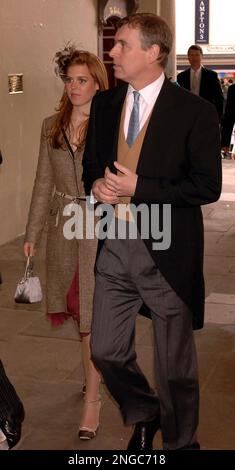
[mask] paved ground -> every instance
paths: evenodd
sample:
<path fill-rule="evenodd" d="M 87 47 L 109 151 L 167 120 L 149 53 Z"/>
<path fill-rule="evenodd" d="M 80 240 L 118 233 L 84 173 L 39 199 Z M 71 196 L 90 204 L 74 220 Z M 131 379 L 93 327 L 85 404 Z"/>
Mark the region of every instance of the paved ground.
<path fill-rule="evenodd" d="M 69 321 L 62 327 L 52 328 L 44 315 L 44 303 L 36 305 L 15 305 L 13 298 L 16 285 L 24 270 L 24 258 L 22 254 L 22 239 L 20 238 L 0 247 L 0 267 L 4 282 L 0 289 L 0 356 L 11 379 L 24 402 L 26 413 L 22 439 L 15 449 L 56 449 L 125 449 L 132 430 L 123 426 L 118 409 L 102 385 L 102 409 L 100 429 L 97 438 L 89 442 L 81 442 L 77 437 L 77 432 L 82 403 L 82 396 L 81 392 L 83 381 L 80 353 L 80 345 L 74 323 Z M 235 356 L 235 193 L 234 189 L 235 173 L 235 162 L 223 160 L 224 183 L 221 201 L 204 208 L 206 244 L 205 250 L 206 300 L 206 324 L 204 329 L 196 333 L 200 372 L 201 406 L 199 437 L 203 449 L 235 449 L 235 376 L 234 372 Z M 136 342 L 139 362 L 151 382 L 154 382 L 152 368 L 152 334 L 150 321 L 139 316 L 137 325 Z M 37 269 L 43 284 L 44 278 L 44 261 L 42 253 L 37 260 Z M 161 449 L 161 438 L 157 436 L 155 442 L 155 448 Z"/>

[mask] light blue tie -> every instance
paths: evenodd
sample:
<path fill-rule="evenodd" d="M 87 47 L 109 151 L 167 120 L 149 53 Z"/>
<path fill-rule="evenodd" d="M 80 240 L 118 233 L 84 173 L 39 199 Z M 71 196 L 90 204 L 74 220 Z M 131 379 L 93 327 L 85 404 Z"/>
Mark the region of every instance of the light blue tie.
<path fill-rule="evenodd" d="M 134 99 L 133 107 L 131 113 L 129 123 L 127 136 L 126 141 L 130 148 L 133 144 L 139 132 L 139 100 L 140 96 L 139 92 L 135 91 L 133 91 Z"/>

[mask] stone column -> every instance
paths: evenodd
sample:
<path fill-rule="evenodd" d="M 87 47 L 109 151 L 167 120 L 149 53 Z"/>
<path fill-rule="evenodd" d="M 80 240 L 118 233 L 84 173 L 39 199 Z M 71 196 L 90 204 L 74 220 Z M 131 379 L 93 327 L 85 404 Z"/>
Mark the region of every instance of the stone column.
<path fill-rule="evenodd" d="M 146 12 L 157 14 L 159 14 L 158 7 L 159 9 L 159 0 L 140 0 L 139 4 L 139 8 L 138 10 L 139 12 L 143 12 L 148 13 Z"/>
<path fill-rule="evenodd" d="M 164 18 L 168 24 L 173 34 L 173 45 L 172 50 L 169 56 L 168 63 L 166 70 L 166 74 L 168 77 L 172 77 L 174 81 L 176 77 L 176 60 L 175 37 L 175 0 L 158 0 L 158 14 Z"/>
<path fill-rule="evenodd" d="M 175 0 L 140 0 L 140 6 L 138 11 L 154 13 L 163 17 L 169 25 L 173 34 L 174 40 L 172 50 L 169 56 L 168 63 L 166 70 L 166 75 L 174 80 L 176 76 L 176 62 L 175 39 Z"/>

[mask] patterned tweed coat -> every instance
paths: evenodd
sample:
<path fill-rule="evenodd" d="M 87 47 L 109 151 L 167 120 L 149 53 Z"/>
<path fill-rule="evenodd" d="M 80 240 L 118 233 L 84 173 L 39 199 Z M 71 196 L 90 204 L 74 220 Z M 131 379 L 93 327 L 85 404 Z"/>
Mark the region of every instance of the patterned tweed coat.
<path fill-rule="evenodd" d="M 78 184 L 77 188 L 73 161 L 67 150 L 51 148 L 46 136 L 55 116 L 55 114 L 43 121 L 37 170 L 34 185 L 26 230 L 25 241 L 32 242 L 38 247 L 40 242 L 41 235 L 46 223 L 48 225 L 46 258 L 47 276 L 47 313 L 67 312 L 66 297 L 78 264 L 79 268 L 79 294 L 80 316 L 80 331 L 89 333 L 91 321 L 94 284 L 94 267 L 97 245 L 96 240 L 88 240 L 84 239 L 78 240 L 74 238 L 70 240 L 66 239 L 63 234 L 64 223 L 72 217 L 63 216 L 64 207 L 72 202 L 55 194 L 55 190 L 76 197 L 79 189 L 79 196 L 85 195 L 81 179 L 82 171 L 82 152 L 75 152 L 75 164 Z M 80 204 L 84 207 L 84 201 Z"/>

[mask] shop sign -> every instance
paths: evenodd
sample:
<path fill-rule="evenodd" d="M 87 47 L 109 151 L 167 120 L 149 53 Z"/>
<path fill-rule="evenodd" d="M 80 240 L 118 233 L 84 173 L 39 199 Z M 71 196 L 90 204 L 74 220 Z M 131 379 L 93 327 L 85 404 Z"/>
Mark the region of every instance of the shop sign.
<path fill-rule="evenodd" d="M 195 44 L 208 44 L 209 42 L 209 0 L 195 0 Z"/>

